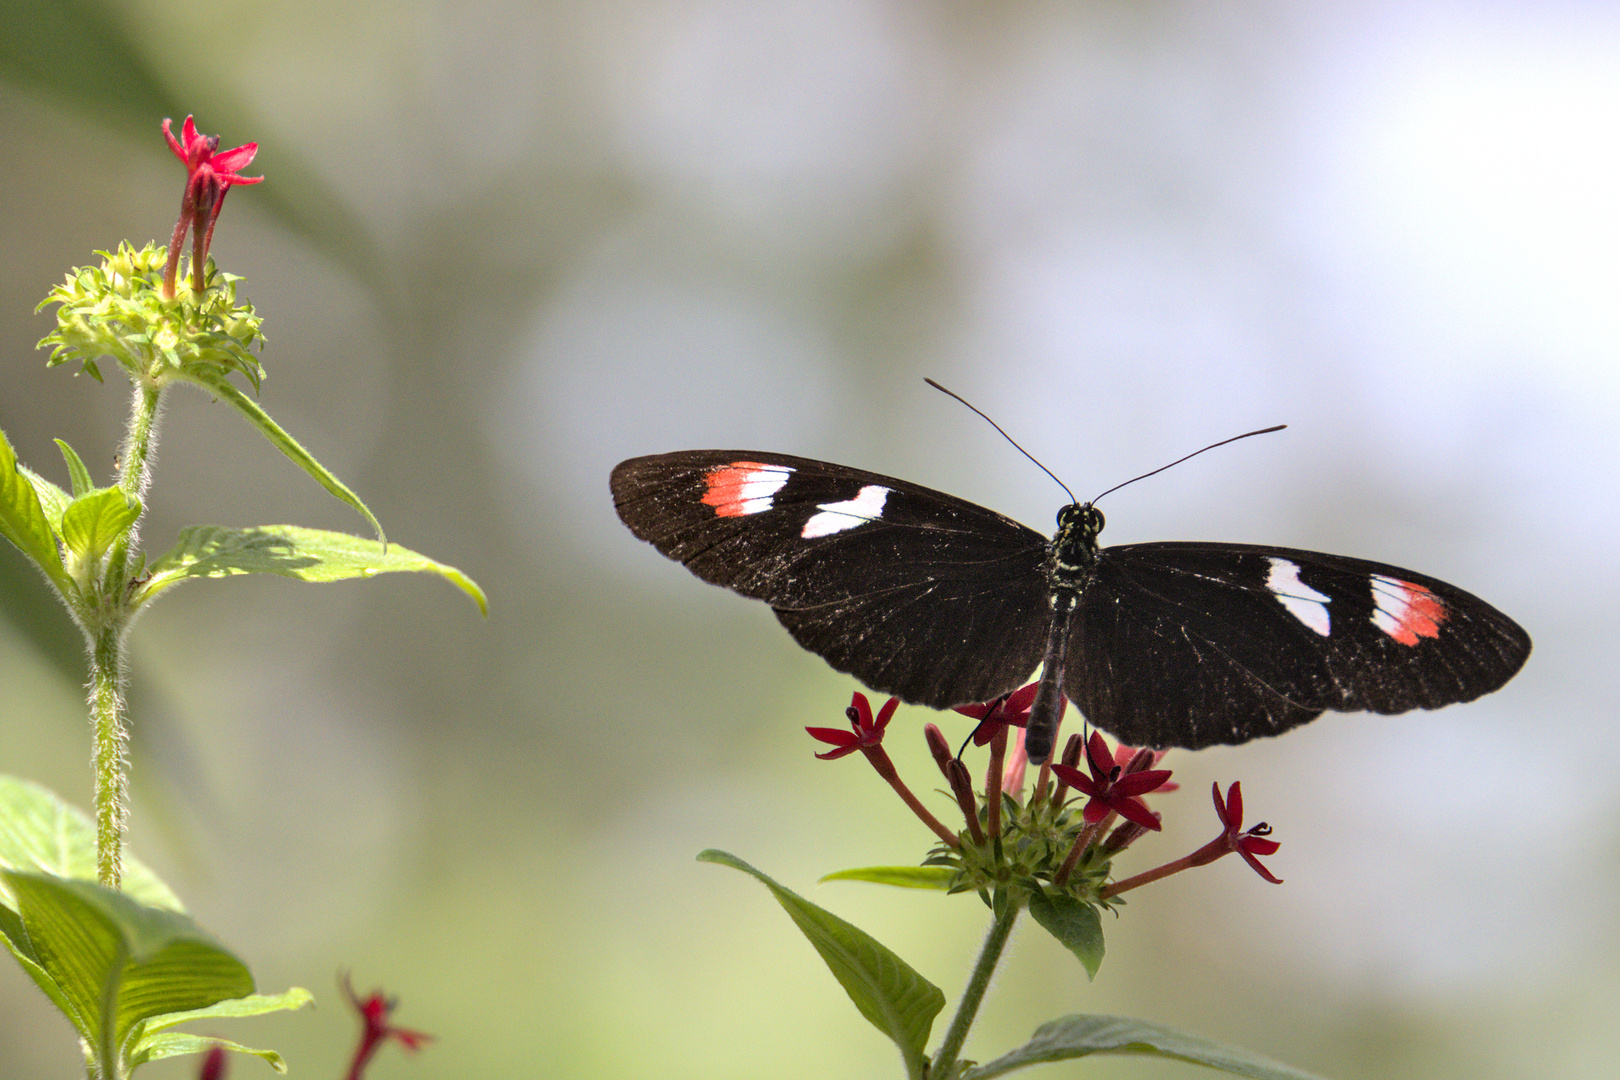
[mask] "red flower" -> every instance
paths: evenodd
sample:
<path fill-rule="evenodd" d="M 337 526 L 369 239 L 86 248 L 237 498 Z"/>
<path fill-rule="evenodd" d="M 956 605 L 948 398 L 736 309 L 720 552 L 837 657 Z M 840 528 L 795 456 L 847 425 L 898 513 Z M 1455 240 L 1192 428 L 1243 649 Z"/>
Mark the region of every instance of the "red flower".
<path fill-rule="evenodd" d="M 986 746 L 1004 726 L 1025 727 L 1030 709 L 1038 689 L 1038 683 L 1032 683 L 985 703 L 953 707 L 955 711 L 979 722 L 971 740 L 978 746 Z"/>
<path fill-rule="evenodd" d="M 898 698 L 890 698 L 874 718 L 868 699 L 862 692 L 853 693 L 851 706 L 845 711 L 854 732 L 833 728 L 807 727 L 806 731 L 819 740 L 833 745 L 835 749 L 814 755 L 823 760 L 833 760 L 867 747 L 876 747 L 881 744 L 885 731 L 900 702 Z"/>
<path fill-rule="evenodd" d="M 343 978 L 343 990 L 362 1019 L 361 1041 L 357 1048 L 348 1075 L 348 1080 L 359 1080 L 366 1065 L 382 1044 L 390 1039 L 398 1040 L 408 1051 L 415 1051 L 432 1039 L 431 1035 L 418 1031 L 397 1027 L 388 1023 L 388 1016 L 397 1004 L 397 1000 L 385 997 L 380 990 L 375 990 L 362 999 L 354 993 L 349 977 L 346 973 Z"/>
<path fill-rule="evenodd" d="M 1140 801 L 1140 796 L 1163 786 L 1171 774 L 1170 770 L 1145 769 L 1127 774 L 1116 762 L 1100 732 L 1094 731 L 1087 745 L 1087 759 L 1090 775 L 1056 762 L 1050 767 L 1057 777 L 1089 798 L 1083 812 L 1084 821 L 1088 824 L 1100 823 L 1111 811 L 1144 828 L 1157 831 L 1161 828 L 1158 818 Z"/>
<path fill-rule="evenodd" d="M 221 1080 L 225 1076 L 226 1054 L 224 1047 L 216 1043 L 207 1051 L 199 1070 L 199 1080 Z"/>
<path fill-rule="evenodd" d="M 171 119 L 162 120 L 163 134 L 173 153 L 188 169 L 180 217 L 171 240 L 165 276 L 165 296 L 173 297 L 180 249 L 188 229 L 193 233 L 192 275 L 195 292 L 202 292 L 204 285 L 203 272 L 214 226 L 222 208 L 223 200 L 231 185 L 250 185 L 262 182 L 264 177 L 243 177 L 237 170 L 249 164 L 257 152 L 258 143 L 250 143 L 218 153 L 219 136 L 203 136 L 198 133 L 192 117 L 188 116 L 183 124 L 180 141 L 171 133 Z"/>
<path fill-rule="evenodd" d="M 1137 771 L 1156 764 L 1168 753 L 1168 749 L 1162 750 L 1154 750 L 1133 748 L 1121 743 L 1116 745 L 1114 752 L 1114 762 L 1125 772 L 1130 772 L 1132 763 L 1141 755 L 1148 755 L 1143 764 L 1137 765 Z M 1160 794 L 1166 794 L 1179 790 L 1179 783 L 1168 781 L 1155 790 Z"/>
<path fill-rule="evenodd" d="M 254 184 L 262 182 L 263 177 L 246 178 L 236 171 L 251 162 L 257 151 L 258 143 L 250 143 L 222 152 L 217 151 L 219 136 L 203 136 L 198 133 L 192 116 L 188 116 L 182 126 L 182 142 L 175 139 L 170 129 L 171 119 L 162 120 L 162 130 L 171 149 L 188 169 L 188 183 L 217 184 L 221 190 L 233 184 Z"/>
<path fill-rule="evenodd" d="M 1243 806 L 1240 782 L 1233 782 L 1228 791 L 1227 798 L 1223 801 L 1217 783 L 1212 785 L 1212 795 L 1217 814 L 1225 828 L 1224 835 L 1212 843 L 1210 847 L 1225 846 L 1219 855 L 1231 851 L 1237 852 L 1258 874 L 1271 883 L 1282 884 L 1282 879 L 1278 878 L 1259 862 L 1257 856 L 1268 856 L 1280 849 L 1280 843 L 1266 838 L 1271 834 L 1271 827 L 1263 821 L 1246 832 L 1242 831 Z"/>

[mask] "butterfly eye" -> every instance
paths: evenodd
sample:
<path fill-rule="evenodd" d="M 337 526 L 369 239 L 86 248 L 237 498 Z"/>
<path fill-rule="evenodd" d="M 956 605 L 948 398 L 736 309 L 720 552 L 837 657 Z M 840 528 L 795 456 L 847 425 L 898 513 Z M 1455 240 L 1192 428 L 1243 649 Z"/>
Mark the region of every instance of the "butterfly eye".
<path fill-rule="evenodd" d="M 1088 504 L 1083 507 L 1084 523 L 1088 531 L 1094 534 L 1102 531 L 1105 526 L 1105 518 L 1103 512 Z"/>

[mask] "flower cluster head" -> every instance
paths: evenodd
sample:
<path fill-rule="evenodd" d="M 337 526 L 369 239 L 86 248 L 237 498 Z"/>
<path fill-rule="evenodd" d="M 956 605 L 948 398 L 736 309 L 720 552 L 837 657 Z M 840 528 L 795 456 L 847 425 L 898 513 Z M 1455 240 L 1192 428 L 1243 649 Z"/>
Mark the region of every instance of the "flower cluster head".
<path fill-rule="evenodd" d="M 183 380 L 205 386 L 238 370 L 257 388 L 263 376 L 262 366 L 249 349 L 262 346 L 261 320 L 250 304 L 236 304 L 237 276 L 218 272 L 210 261 L 207 268 L 207 291 L 199 294 L 185 288 L 173 301 L 162 298 L 165 252 L 152 245 L 138 250 L 125 243 L 112 253 L 103 252 L 100 266 L 77 267 L 38 305 L 58 304 L 56 329 L 39 341 L 39 347 L 52 347 L 48 367 L 76 360 L 98 382 L 103 380 L 97 361 L 110 356 L 136 381 L 158 386 Z"/>
<path fill-rule="evenodd" d="M 815 756 L 829 761 L 860 751 L 941 841 L 924 864 L 942 872 L 941 886 L 951 891 L 976 891 L 987 898 L 1011 890 L 1025 897 L 1061 894 L 1098 907 L 1108 906 L 1123 892 L 1235 852 L 1268 881 L 1280 883 L 1257 859 L 1280 848 L 1264 823 L 1243 832 L 1241 788 L 1234 782 L 1224 799 L 1217 786 L 1214 806 L 1223 831 L 1216 840 L 1195 852 L 1128 879 L 1114 880 L 1111 861 L 1142 836 L 1162 830 L 1160 815 L 1144 799 L 1177 791 L 1169 770 L 1157 767 L 1165 752 L 1110 745 L 1100 732 L 1071 736 L 1061 760 L 1042 766 L 1029 794 L 1023 791 L 1022 727 L 1038 687 L 1033 684 L 985 704 L 961 707 L 955 710 L 980 722 L 972 741 L 991 748 L 990 768 L 980 788 L 937 728 L 930 724 L 924 732 L 932 755 L 965 818 L 962 830 L 947 829 L 902 781 L 881 744 L 899 703 L 893 697 L 874 714 L 865 696 L 857 692 L 847 712 L 850 728 L 808 728 L 812 736 L 834 747 Z M 1004 749 L 1010 736 L 1016 740 L 1009 753 Z M 1004 751 L 1012 763 L 1002 771 Z"/>
<path fill-rule="evenodd" d="M 100 252 L 102 265 L 76 268 L 38 306 L 58 304 L 57 328 L 38 344 L 52 349 L 49 366 L 75 360 L 99 382 L 102 378 L 97 361 L 111 356 L 137 381 L 159 388 L 178 379 L 210 389 L 233 372 L 242 372 L 257 390 L 264 371 L 250 350 L 263 344 L 261 321 L 250 304 L 237 304 L 237 276 L 220 272 L 207 254 L 224 196 L 231 186 L 260 183 L 264 177 L 243 177 L 236 171 L 252 159 L 257 143 L 217 153 L 218 137 L 200 135 L 189 116 L 177 141 L 165 119 L 162 131 L 172 151 L 186 165 L 187 177 L 180 217 L 167 250 L 150 245 L 138 250 L 126 242 L 112 252 Z M 181 248 L 189 230 L 194 240 L 187 286 L 177 284 Z"/>

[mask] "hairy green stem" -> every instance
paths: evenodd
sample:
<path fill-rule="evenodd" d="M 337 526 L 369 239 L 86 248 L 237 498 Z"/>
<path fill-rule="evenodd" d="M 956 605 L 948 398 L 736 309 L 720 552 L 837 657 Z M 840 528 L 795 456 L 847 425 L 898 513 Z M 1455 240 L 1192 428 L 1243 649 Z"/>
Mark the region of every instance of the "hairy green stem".
<path fill-rule="evenodd" d="M 121 627 L 104 627 L 98 631 L 90 653 L 90 704 L 94 743 L 95 795 L 98 881 L 105 886 L 118 889 L 121 882 L 121 850 L 127 799 L 127 727 L 124 716 L 122 636 Z"/>
<path fill-rule="evenodd" d="M 89 588 L 96 594 L 85 597 L 81 626 L 86 634 L 89 657 L 89 702 L 93 735 L 98 881 L 105 886 L 117 889 L 121 883 L 121 854 L 128 793 L 128 730 L 124 689 L 126 671 L 125 634 L 129 624 L 128 600 L 139 518 L 110 549 L 105 566 Z M 127 435 L 121 456 L 118 488 L 133 498 L 142 498 L 150 479 L 155 450 L 162 392 L 156 385 L 136 381 Z"/>
<path fill-rule="evenodd" d="M 943 1078 L 952 1076 L 962 1049 L 1009 939 L 1023 904 L 1009 899 L 1000 904 L 952 1023 L 930 1067 L 930 1075 Z"/>
<path fill-rule="evenodd" d="M 132 397 L 131 411 L 125 442 L 120 455 L 118 488 L 129 496 L 143 501 L 154 464 L 163 388 L 143 380 L 136 380 Z M 140 523 L 139 518 L 114 546 L 109 555 L 104 578 L 112 600 L 122 600 L 111 592 L 124 586 L 132 569 L 131 554 L 137 542 Z"/>

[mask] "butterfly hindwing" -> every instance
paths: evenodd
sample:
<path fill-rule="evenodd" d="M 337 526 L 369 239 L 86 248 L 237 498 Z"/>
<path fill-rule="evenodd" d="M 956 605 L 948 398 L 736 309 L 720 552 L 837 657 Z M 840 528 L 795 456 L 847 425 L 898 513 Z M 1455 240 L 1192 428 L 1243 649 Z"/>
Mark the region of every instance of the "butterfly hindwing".
<path fill-rule="evenodd" d="M 617 509 L 631 531 L 705 580 L 767 602 L 799 643 L 877 691 L 936 708 L 988 699 L 1016 687 L 1039 664 L 1049 616 L 1045 578 L 1046 537 L 983 507 L 906 481 L 809 459 L 752 451 L 692 451 L 626 460 L 610 479 Z"/>
<path fill-rule="evenodd" d="M 1384 564 L 1309 551 L 1232 544 L 1156 543 L 1105 548 L 1082 595 L 1067 653 L 1066 691 L 1092 722 L 1132 745 L 1199 747 L 1275 734 L 1312 719 L 1325 710 L 1392 713 L 1469 701 L 1498 688 L 1521 667 L 1531 648 L 1528 636 L 1514 622 L 1471 594 L 1436 579 Z"/>

